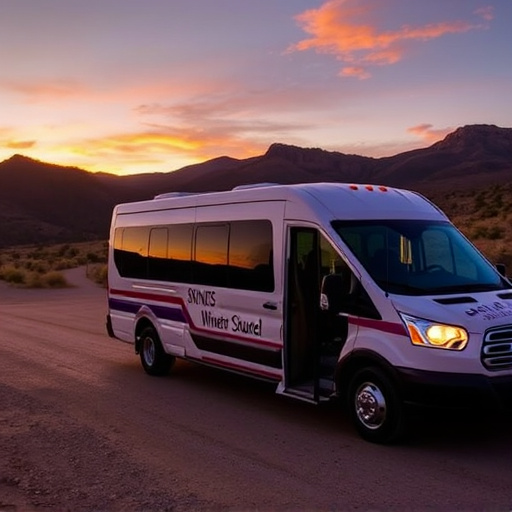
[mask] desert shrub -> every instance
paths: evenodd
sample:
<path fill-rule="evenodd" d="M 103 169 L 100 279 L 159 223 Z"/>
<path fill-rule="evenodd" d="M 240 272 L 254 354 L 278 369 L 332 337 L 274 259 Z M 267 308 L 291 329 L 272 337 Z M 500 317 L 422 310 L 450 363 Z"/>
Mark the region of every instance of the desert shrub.
<path fill-rule="evenodd" d="M 27 257 L 35 260 L 39 260 L 44 259 L 48 257 L 48 251 L 43 247 L 45 246 L 39 246 L 27 253 Z"/>
<path fill-rule="evenodd" d="M 44 286 L 44 282 L 43 278 L 41 274 L 36 272 L 33 272 L 29 274 L 29 275 L 26 282 L 26 286 L 29 288 L 43 288 Z"/>
<path fill-rule="evenodd" d="M 88 262 L 93 263 L 99 263 L 101 259 L 100 255 L 99 255 L 96 253 L 92 252 L 88 252 L 86 256 Z"/>
<path fill-rule="evenodd" d="M 61 246 L 54 252 L 54 255 L 58 258 L 74 259 L 79 253 L 80 252 L 78 248 L 69 244 L 65 244 Z"/>
<path fill-rule="evenodd" d="M 25 283 L 26 277 L 26 272 L 20 269 L 13 266 L 9 266 L 2 269 L 0 273 L 0 278 L 7 282 L 12 284 L 16 284 L 20 285 Z"/>
<path fill-rule="evenodd" d="M 73 268 L 76 266 L 74 261 L 69 259 L 58 259 L 53 266 L 54 270 L 64 270 L 68 269 Z"/>
<path fill-rule="evenodd" d="M 480 211 L 480 214 L 481 218 L 491 218 L 497 216 L 499 213 L 499 208 L 493 205 L 494 206 L 488 206 L 484 208 Z"/>
<path fill-rule="evenodd" d="M 482 239 L 497 240 L 503 238 L 504 234 L 504 228 L 500 226 L 495 225 L 493 226 L 479 225 L 474 227 L 469 237 L 475 240 Z"/>
<path fill-rule="evenodd" d="M 485 226 L 475 226 L 469 234 L 465 233 L 470 239 L 476 240 L 484 238 L 486 238 L 487 231 L 487 227 Z"/>
<path fill-rule="evenodd" d="M 45 263 L 41 261 L 36 261 L 38 262 L 35 262 L 32 268 L 33 271 L 38 273 L 41 274 L 48 272 L 48 267 Z"/>
<path fill-rule="evenodd" d="M 66 252 L 65 255 L 66 257 L 71 259 L 76 257 L 79 253 L 80 252 L 78 248 L 74 247 L 70 247 Z"/>
<path fill-rule="evenodd" d="M 94 265 L 89 267 L 87 273 L 87 277 L 92 280 L 92 281 L 105 287 L 107 286 L 107 265 Z"/>
<path fill-rule="evenodd" d="M 503 201 L 503 197 L 501 194 L 497 196 L 493 202 L 493 204 L 496 208 L 501 209 L 502 209 L 505 203 Z"/>
<path fill-rule="evenodd" d="M 48 267 L 42 261 L 30 259 L 28 259 L 20 263 L 20 267 L 22 267 L 29 271 L 33 272 L 42 273 L 48 271 Z"/>
<path fill-rule="evenodd" d="M 68 286 L 68 283 L 65 277 L 61 272 L 55 271 L 51 271 L 41 276 L 41 279 L 45 287 L 54 288 L 63 288 Z"/>
<path fill-rule="evenodd" d="M 485 192 L 479 192 L 474 199 L 474 205 L 475 209 L 481 209 L 487 206 L 486 196 Z"/>
<path fill-rule="evenodd" d="M 502 227 L 498 226 L 490 226 L 487 233 L 487 238 L 491 240 L 495 240 L 503 238 L 504 230 Z"/>
<path fill-rule="evenodd" d="M 69 244 L 65 244 L 61 246 L 57 249 L 56 254 L 57 256 L 62 257 L 64 256 L 70 247 L 70 245 Z"/>

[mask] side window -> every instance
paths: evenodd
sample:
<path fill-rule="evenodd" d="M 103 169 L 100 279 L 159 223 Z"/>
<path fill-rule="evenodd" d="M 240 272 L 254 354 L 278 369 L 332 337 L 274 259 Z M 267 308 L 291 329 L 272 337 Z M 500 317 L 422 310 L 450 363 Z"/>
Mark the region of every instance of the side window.
<path fill-rule="evenodd" d="M 196 227 L 195 238 L 195 249 L 193 273 L 194 282 L 199 284 L 225 287 L 228 283 L 228 276 L 227 272 L 228 258 L 229 225 L 225 224 L 213 224 L 211 225 L 200 225 Z"/>
<path fill-rule="evenodd" d="M 272 240 L 272 226 L 270 221 L 262 220 L 251 220 L 249 221 L 238 221 L 230 223 L 229 252 L 229 287 L 234 288 L 270 292 L 274 290 L 274 282 Z"/>
<path fill-rule="evenodd" d="M 169 237 L 168 235 L 167 268 L 167 280 L 175 282 L 191 282 L 191 274 L 192 264 L 191 260 L 193 224 L 179 224 L 168 227 Z"/>
<path fill-rule="evenodd" d="M 321 275 L 322 277 L 329 274 L 333 274 L 340 273 L 347 268 L 345 262 L 341 258 L 337 252 L 327 240 L 322 236 L 320 237 L 321 265 Z"/>
<path fill-rule="evenodd" d="M 328 240 L 322 236 L 320 237 L 321 265 L 320 269 L 322 281 L 322 296 L 320 307 L 323 309 L 328 306 L 322 302 L 327 298 L 327 304 L 336 311 L 341 311 L 345 313 L 371 318 L 379 318 L 381 317 L 367 293 L 348 265 Z M 375 240 L 377 247 L 379 241 Z"/>
<path fill-rule="evenodd" d="M 167 258 L 168 236 L 168 231 L 166 227 L 160 227 L 151 229 L 149 237 L 148 262 L 148 279 L 161 280 L 167 279 Z"/>
<path fill-rule="evenodd" d="M 194 282 L 199 284 L 269 292 L 273 291 L 275 286 L 274 279 L 272 233 L 271 221 L 266 220 L 251 220 L 222 223 L 201 224 L 195 227 L 194 258 L 192 254 L 194 229 L 194 224 L 185 224 L 119 228 L 114 232 L 114 260 L 121 276 L 125 277 L 186 283 Z"/>
<path fill-rule="evenodd" d="M 129 227 L 123 229 L 121 240 L 121 249 L 115 249 L 115 258 L 116 264 L 121 275 L 125 277 L 140 278 L 146 278 L 147 274 L 148 243 L 150 227 Z M 119 242 L 116 235 L 115 243 Z"/>

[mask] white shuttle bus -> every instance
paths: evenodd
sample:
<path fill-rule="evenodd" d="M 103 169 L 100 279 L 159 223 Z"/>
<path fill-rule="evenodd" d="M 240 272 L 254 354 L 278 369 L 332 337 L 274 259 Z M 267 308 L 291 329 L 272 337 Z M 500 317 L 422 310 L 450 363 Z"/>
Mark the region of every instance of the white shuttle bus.
<path fill-rule="evenodd" d="M 177 357 L 276 383 L 277 393 L 316 403 L 338 397 L 344 401 L 362 438 L 375 442 L 391 442 L 404 433 L 407 407 L 414 404 L 478 407 L 481 403 L 507 407 L 512 401 L 512 285 L 463 235 L 435 205 L 417 193 L 382 186 L 319 183 L 292 185 L 263 184 L 236 188 L 232 191 L 198 194 L 166 193 L 152 200 L 118 205 L 113 213 L 110 237 L 107 329 L 111 337 L 133 344 L 145 371 L 151 375 L 165 375 Z"/>

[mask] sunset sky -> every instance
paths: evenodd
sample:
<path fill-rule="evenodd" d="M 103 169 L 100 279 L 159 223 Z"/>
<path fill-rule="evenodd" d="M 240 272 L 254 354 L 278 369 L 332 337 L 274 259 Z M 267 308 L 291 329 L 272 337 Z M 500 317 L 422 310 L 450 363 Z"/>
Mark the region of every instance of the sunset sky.
<path fill-rule="evenodd" d="M 470 124 L 491 124 L 512 128 L 512 0 L 0 0 L 0 162 L 17 153 L 48 162 L 119 174 L 169 171 L 224 155 L 240 159 L 263 154 L 273 142 L 379 157 L 431 145 L 458 127 Z"/>

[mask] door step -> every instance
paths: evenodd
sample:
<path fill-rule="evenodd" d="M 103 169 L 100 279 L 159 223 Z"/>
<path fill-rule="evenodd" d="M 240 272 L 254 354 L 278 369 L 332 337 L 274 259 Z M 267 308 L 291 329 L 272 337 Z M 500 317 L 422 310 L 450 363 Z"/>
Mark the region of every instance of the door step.
<path fill-rule="evenodd" d="M 318 400 L 314 400 L 314 381 L 309 381 L 290 387 L 286 387 L 278 388 L 276 392 L 285 396 L 292 397 L 299 400 L 315 404 L 330 401 L 334 393 L 334 386 L 332 380 L 328 380 L 320 379 L 319 394 L 320 395 Z"/>

